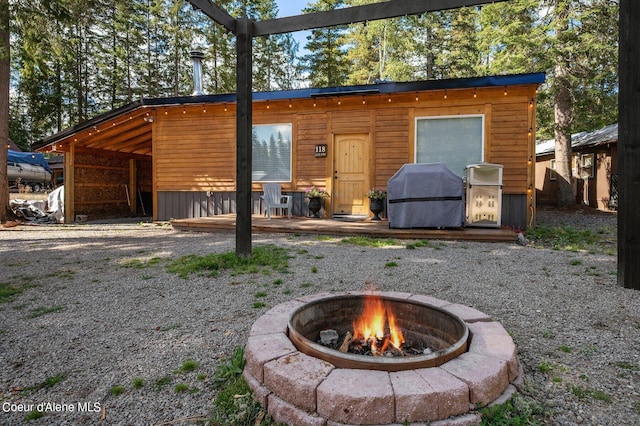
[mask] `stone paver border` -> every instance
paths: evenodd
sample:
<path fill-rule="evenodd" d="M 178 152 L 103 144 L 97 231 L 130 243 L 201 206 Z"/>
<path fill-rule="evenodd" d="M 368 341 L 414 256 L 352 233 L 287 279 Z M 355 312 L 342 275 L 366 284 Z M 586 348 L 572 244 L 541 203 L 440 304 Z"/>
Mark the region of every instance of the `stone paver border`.
<path fill-rule="evenodd" d="M 355 291 L 329 294 L 325 293 L 302 297 L 276 306 L 259 318 L 252 326 L 245 350 L 246 367 L 243 374 L 258 401 L 276 421 L 292 425 L 344 426 L 349 425 L 399 425 L 407 422 L 412 425 L 428 423 L 435 426 L 480 424 L 480 416 L 472 412 L 476 407 L 489 405 L 495 401 L 503 402 L 514 394 L 514 385 L 522 381 L 522 374 L 513 340 L 500 323 L 492 321 L 488 315 L 470 307 L 452 303 L 429 296 L 395 292 L 376 292 L 382 297 L 411 300 L 442 309 L 464 321 L 470 330 L 470 344 L 467 352 L 437 367 L 395 372 L 336 368 L 328 362 L 299 352 L 287 337 L 287 327 L 290 316 L 299 307 L 309 302 L 344 295 L 366 295 L 372 292 Z"/>

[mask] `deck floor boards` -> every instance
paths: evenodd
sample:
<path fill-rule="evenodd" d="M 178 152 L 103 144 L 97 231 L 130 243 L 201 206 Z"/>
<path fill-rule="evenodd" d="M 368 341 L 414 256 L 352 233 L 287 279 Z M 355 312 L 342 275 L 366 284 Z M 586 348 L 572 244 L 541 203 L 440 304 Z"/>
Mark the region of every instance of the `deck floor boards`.
<path fill-rule="evenodd" d="M 499 228 L 484 228 L 472 227 L 439 229 L 423 228 L 398 229 L 390 228 L 387 220 L 373 221 L 369 219 L 355 220 L 317 219 L 302 217 L 295 217 L 291 219 L 284 217 L 274 217 L 270 220 L 255 214 L 252 218 L 252 232 L 271 233 L 291 233 L 316 234 L 342 236 L 364 236 L 380 238 L 415 239 L 458 240 L 492 242 L 516 242 L 516 235 L 513 230 L 505 227 Z M 203 232 L 235 232 L 236 214 L 186 219 L 175 219 L 171 221 L 172 228 L 180 231 Z"/>

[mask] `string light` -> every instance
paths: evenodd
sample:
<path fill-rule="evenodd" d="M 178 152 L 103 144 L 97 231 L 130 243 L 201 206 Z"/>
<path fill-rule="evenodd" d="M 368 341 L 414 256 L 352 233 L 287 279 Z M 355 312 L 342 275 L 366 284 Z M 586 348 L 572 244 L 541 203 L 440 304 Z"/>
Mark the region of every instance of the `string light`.
<path fill-rule="evenodd" d="M 266 109 L 270 109 L 269 101 L 267 99 L 266 105 Z"/>
<path fill-rule="evenodd" d="M 447 99 L 448 98 L 447 91 L 445 88 L 444 93 L 444 99 Z"/>
<path fill-rule="evenodd" d="M 419 101 L 419 97 L 418 93 L 416 93 L 415 100 L 416 102 Z"/>
<path fill-rule="evenodd" d="M 228 109 L 226 103 L 223 104 L 224 108 L 224 110 L 226 113 Z"/>
<path fill-rule="evenodd" d="M 292 104 L 290 99 L 289 98 L 289 103 L 288 107 L 291 108 L 292 108 Z"/>
<path fill-rule="evenodd" d="M 507 88 L 505 85 L 504 90 L 504 94 L 506 97 L 507 93 Z"/>
<path fill-rule="evenodd" d="M 477 96 L 476 89 L 474 89 L 473 96 L 475 99 Z"/>

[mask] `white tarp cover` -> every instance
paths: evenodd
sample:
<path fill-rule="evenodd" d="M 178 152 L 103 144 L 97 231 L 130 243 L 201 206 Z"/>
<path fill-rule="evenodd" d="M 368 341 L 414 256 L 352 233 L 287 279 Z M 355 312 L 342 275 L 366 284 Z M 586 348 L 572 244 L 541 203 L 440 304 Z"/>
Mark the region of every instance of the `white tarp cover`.
<path fill-rule="evenodd" d="M 60 186 L 55 190 L 50 193 L 48 197 L 48 210 L 55 218 L 58 223 L 64 223 L 64 186 Z"/>
<path fill-rule="evenodd" d="M 455 227 L 464 226 L 465 216 L 464 188 L 462 178 L 454 173 L 443 163 L 422 163 L 418 164 L 404 164 L 387 182 L 387 213 L 390 228 L 424 228 Z"/>

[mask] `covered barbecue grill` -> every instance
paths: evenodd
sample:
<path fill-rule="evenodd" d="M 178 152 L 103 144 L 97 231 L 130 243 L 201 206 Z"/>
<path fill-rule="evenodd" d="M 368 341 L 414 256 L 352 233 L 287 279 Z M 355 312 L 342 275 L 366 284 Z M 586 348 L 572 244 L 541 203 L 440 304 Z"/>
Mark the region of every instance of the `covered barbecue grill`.
<path fill-rule="evenodd" d="M 464 186 L 462 178 L 454 173 L 443 163 L 424 163 L 420 164 L 404 164 L 387 182 L 387 197 L 388 201 L 387 212 L 390 228 L 449 227 L 457 227 L 464 226 L 465 220 Z"/>

